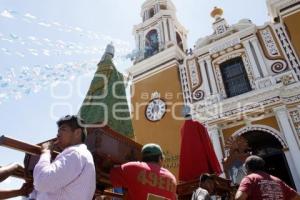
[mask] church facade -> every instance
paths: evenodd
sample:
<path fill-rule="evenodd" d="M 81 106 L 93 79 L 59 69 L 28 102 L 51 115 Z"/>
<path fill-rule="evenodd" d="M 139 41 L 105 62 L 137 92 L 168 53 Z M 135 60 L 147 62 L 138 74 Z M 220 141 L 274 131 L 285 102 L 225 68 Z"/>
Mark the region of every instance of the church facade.
<path fill-rule="evenodd" d="M 245 151 L 261 156 L 269 163 L 267 167 L 270 172 L 282 178 L 291 185 L 300 191 L 300 50 L 300 0 L 270 0 L 266 1 L 271 20 L 261 26 L 257 26 L 247 19 L 241 19 L 237 24 L 228 24 L 222 16 L 223 12 L 221 8 L 216 8 L 210 13 L 214 20 L 213 27 L 214 31 L 212 35 L 198 39 L 193 49 L 188 50 L 186 41 L 187 31 L 178 21 L 176 17 L 176 8 L 170 0 L 147 0 L 142 6 L 141 14 L 142 22 L 134 27 L 133 33 L 136 41 L 137 54 L 133 66 L 128 69 L 133 78 L 133 83 L 131 89 L 132 99 L 132 111 L 135 140 L 140 143 L 156 142 L 162 146 L 166 153 L 166 167 L 177 175 L 178 169 L 180 142 L 180 128 L 183 122 L 182 113 L 183 106 L 188 105 L 191 109 L 192 118 L 199 121 L 207 126 L 215 151 L 226 175 L 238 183 L 239 179 L 239 162 L 226 163 L 226 158 L 232 156 L 232 149 L 237 143 L 238 138 L 242 137 L 245 144 Z M 236 147 L 238 151 L 242 148 Z"/>

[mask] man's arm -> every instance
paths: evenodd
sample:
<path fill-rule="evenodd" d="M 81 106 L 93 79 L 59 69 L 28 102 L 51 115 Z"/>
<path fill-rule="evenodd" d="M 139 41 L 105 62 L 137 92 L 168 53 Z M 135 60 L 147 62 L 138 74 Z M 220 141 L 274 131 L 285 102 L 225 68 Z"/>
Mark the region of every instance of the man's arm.
<path fill-rule="evenodd" d="M 33 189 L 32 184 L 30 183 L 25 183 L 21 188 L 17 190 L 18 189 L 12 190 L 0 190 L 0 199 L 4 199 L 11 198 L 19 196 L 27 196 Z"/>
<path fill-rule="evenodd" d="M 235 196 L 235 200 L 246 200 L 248 196 L 248 194 L 251 194 L 252 193 L 252 189 L 253 185 L 252 187 L 253 184 L 249 177 L 247 177 L 247 176 L 243 178 L 240 184 L 237 192 Z"/>
<path fill-rule="evenodd" d="M 13 174 L 13 172 L 20 168 L 23 168 L 17 163 L 14 163 L 10 164 L 6 166 L 0 168 L 0 182 L 4 181 L 7 178 Z"/>
<path fill-rule="evenodd" d="M 248 196 L 247 193 L 243 192 L 238 190 L 235 196 L 235 200 L 246 200 Z"/>
<path fill-rule="evenodd" d="M 55 191 L 67 185 L 71 182 L 75 180 L 80 174 L 84 166 L 84 164 L 81 160 L 80 156 L 78 152 L 74 150 L 70 150 L 69 152 L 66 152 L 58 157 L 54 162 L 50 163 L 50 157 L 51 159 L 50 150 L 43 152 L 39 160 L 34 169 L 33 175 L 34 179 L 34 185 L 36 190 L 40 192 L 48 192 Z"/>

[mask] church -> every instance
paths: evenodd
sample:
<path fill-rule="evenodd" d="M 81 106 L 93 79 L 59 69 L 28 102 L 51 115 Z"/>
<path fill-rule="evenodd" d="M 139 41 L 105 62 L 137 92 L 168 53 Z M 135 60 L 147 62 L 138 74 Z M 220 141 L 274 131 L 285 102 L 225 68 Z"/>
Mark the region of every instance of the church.
<path fill-rule="evenodd" d="M 210 15 L 215 19 L 212 25 L 213 33 L 197 40 L 193 48 L 187 48 L 187 31 L 176 17 L 176 9 L 171 0 L 146 0 L 143 4 L 141 10 L 141 22 L 133 28 L 137 52 L 133 65 L 128 70 L 132 77 L 131 94 L 131 103 L 132 121 L 135 141 L 142 144 L 153 142 L 160 144 L 166 153 L 165 166 L 178 176 L 180 141 L 180 129 L 184 121 L 182 111 L 184 107 L 188 106 L 193 119 L 199 121 L 207 127 L 215 151 L 225 176 L 238 184 L 243 170 L 241 164 L 244 157 L 250 154 L 258 155 L 266 159 L 268 172 L 277 176 L 295 188 L 300 191 L 300 47 L 300 0 L 266 0 L 270 20 L 261 26 L 257 26 L 247 19 L 242 19 L 235 24 L 228 24 L 223 15 L 223 10 L 215 6 Z"/>

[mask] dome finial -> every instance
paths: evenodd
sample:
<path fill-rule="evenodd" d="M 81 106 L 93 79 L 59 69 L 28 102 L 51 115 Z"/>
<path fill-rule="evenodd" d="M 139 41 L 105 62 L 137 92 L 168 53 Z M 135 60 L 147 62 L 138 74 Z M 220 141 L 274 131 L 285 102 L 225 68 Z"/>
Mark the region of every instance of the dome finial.
<path fill-rule="evenodd" d="M 219 7 L 215 6 L 211 13 L 211 17 L 212 17 L 217 20 L 217 19 L 221 18 L 221 17 L 223 14 L 223 9 L 221 8 L 217 8 Z"/>

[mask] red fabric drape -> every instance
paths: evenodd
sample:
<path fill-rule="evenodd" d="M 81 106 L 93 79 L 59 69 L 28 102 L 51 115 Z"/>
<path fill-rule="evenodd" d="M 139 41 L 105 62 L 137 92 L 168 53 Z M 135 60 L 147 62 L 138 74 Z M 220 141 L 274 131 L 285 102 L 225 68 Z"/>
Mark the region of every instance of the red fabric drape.
<path fill-rule="evenodd" d="M 214 173 L 219 175 L 221 172 L 221 168 L 216 156 L 207 131 L 205 127 L 200 123 L 196 121 L 190 120 L 186 120 L 183 125 L 181 131 L 181 145 L 180 154 L 179 177 L 179 181 L 188 181 L 196 179 L 203 173 L 210 173 L 210 174 Z"/>

